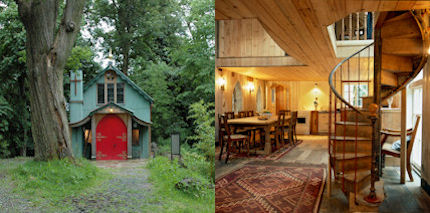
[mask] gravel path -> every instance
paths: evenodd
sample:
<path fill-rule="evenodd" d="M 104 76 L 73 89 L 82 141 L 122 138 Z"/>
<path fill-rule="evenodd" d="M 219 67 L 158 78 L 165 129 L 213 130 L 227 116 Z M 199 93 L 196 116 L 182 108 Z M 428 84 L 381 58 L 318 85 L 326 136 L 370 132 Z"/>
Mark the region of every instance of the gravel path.
<path fill-rule="evenodd" d="M 103 168 L 112 173 L 113 178 L 103 185 L 102 188 L 95 191 L 85 196 L 69 199 L 65 202 L 71 203 L 74 208 L 71 212 L 142 212 L 149 204 L 151 186 L 148 181 L 149 172 L 144 167 L 146 163 L 146 160 L 130 160 L 126 161 L 98 161 L 94 163 L 99 167 Z"/>

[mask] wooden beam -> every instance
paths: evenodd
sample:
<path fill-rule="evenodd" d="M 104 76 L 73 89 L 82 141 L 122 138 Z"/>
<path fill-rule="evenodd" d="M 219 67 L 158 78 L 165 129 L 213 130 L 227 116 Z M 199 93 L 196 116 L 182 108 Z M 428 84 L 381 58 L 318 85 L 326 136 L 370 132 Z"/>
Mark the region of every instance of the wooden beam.
<path fill-rule="evenodd" d="M 403 184 L 405 183 L 406 171 L 406 152 L 407 148 L 406 137 L 406 114 L 407 106 L 406 102 L 407 102 L 406 92 L 406 88 L 405 88 L 401 90 L 401 138 L 400 163 L 401 176 L 400 177 L 400 183 Z"/>

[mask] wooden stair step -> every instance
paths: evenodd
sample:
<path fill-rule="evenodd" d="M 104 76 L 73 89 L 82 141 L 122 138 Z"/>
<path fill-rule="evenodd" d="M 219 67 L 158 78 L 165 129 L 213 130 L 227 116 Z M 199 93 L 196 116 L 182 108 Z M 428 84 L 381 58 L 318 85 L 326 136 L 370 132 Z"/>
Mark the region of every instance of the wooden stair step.
<path fill-rule="evenodd" d="M 381 36 L 383 39 L 386 38 L 417 38 L 421 37 L 421 33 L 420 30 L 415 21 L 411 16 L 410 18 L 402 19 L 393 21 L 386 23 L 382 26 L 381 32 Z"/>
<path fill-rule="evenodd" d="M 357 171 L 356 175 L 354 170 L 352 171 L 345 171 L 344 175 L 340 174 L 338 174 L 338 177 L 341 178 L 345 178 L 345 180 L 350 182 L 354 182 L 358 183 L 367 178 L 371 175 L 371 171 L 369 170 L 357 170 Z"/>
<path fill-rule="evenodd" d="M 404 56 L 421 56 L 423 53 L 423 42 L 421 38 L 384 38 L 386 39 L 382 39 L 382 53 L 384 54 L 388 54 Z"/>
<path fill-rule="evenodd" d="M 411 18 L 411 16 L 410 12 L 406 12 L 404 13 L 403 13 L 399 15 L 395 16 L 384 21 L 384 24 L 392 22 L 395 22 L 400 20 L 405 19 Z"/>
<path fill-rule="evenodd" d="M 361 122 L 345 121 L 338 121 L 337 120 L 336 125 L 343 125 L 356 126 L 354 125 L 361 126 L 372 126 L 372 124 L 367 122 Z"/>
<path fill-rule="evenodd" d="M 335 153 L 337 154 L 333 157 L 337 160 L 343 160 L 359 158 L 367 157 L 371 157 L 371 153 L 357 153 L 357 156 L 355 153 L 351 152 L 346 152 L 345 154 L 343 153 Z"/>
<path fill-rule="evenodd" d="M 330 140 L 345 141 L 356 141 L 354 140 L 361 141 L 367 141 L 372 140 L 371 138 L 363 137 L 357 137 L 357 138 L 353 136 L 330 136 Z"/>

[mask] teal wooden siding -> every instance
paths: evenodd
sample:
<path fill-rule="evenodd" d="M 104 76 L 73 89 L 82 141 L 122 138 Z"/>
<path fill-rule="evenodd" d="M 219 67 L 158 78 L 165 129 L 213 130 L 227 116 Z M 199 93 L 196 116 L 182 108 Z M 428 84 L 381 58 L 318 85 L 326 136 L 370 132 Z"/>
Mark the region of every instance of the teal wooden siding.
<path fill-rule="evenodd" d="M 73 155 L 76 157 L 83 157 L 83 135 L 82 128 L 78 127 L 76 128 L 72 128 L 72 145 Z"/>

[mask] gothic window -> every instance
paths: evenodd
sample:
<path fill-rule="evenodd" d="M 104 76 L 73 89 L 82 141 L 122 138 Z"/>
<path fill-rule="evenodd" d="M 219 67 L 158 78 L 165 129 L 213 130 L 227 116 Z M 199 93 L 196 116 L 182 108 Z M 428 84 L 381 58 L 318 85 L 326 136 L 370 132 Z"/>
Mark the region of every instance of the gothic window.
<path fill-rule="evenodd" d="M 114 84 L 112 83 L 108 83 L 107 86 L 107 102 L 110 103 L 110 102 L 114 102 Z"/>
<path fill-rule="evenodd" d="M 124 103 L 124 83 L 118 83 L 117 86 L 117 103 Z"/>
<path fill-rule="evenodd" d="M 104 84 L 97 84 L 97 103 L 100 104 L 104 104 L 105 102 L 105 98 L 104 100 L 105 96 L 104 89 Z"/>

